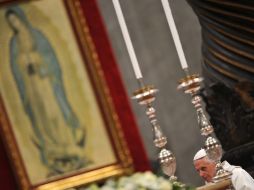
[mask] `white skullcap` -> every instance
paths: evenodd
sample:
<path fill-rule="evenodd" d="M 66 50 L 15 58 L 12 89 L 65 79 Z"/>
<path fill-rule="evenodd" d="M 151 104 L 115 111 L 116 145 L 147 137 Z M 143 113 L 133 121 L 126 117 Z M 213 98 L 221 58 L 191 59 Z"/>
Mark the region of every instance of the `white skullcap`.
<path fill-rule="evenodd" d="M 206 151 L 204 149 L 200 149 L 195 155 L 193 159 L 193 161 L 200 159 L 206 156 L 207 156 Z"/>

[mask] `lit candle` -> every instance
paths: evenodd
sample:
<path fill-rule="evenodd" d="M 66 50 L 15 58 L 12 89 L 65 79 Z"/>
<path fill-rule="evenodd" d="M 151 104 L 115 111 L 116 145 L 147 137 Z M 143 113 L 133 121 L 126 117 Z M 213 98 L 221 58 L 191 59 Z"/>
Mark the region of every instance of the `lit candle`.
<path fill-rule="evenodd" d="M 121 7 L 118 0 L 112 0 L 120 26 L 123 36 L 124 40 L 126 44 L 129 55 L 131 60 L 132 66 L 134 70 L 136 78 L 138 79 L 142 78 L 141 70 L 140 69 L 136 55 L 130 38 L 126 23 L 122 12 Z"/>
<path fill-rule="evenodd" d="M 167 21 L 169 25 L 173 38 L 176 48 L 180 61 L 182 69 L 184 69 L 184 70 L 188 68 L 187 62 L 185 57 L 181 43 L 179 37 L 176 27 L 173 17 L 172 13 L 168 0 L 161 0 L 162 2 L 163 7 L 166 15 Z"/>

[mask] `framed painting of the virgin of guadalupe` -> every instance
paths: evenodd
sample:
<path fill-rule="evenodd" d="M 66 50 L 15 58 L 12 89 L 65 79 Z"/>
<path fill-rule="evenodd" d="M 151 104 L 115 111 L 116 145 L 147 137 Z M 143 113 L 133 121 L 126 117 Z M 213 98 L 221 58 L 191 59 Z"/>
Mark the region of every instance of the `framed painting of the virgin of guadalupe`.
<path fill-rule="evenodd" d="M 98 32 L 99 28 L 94 29 L 95 24 L 91 18 L 95 16 L 96 8 L 93 0 L 86 1 L 72 0 L 37 0 L 35 1 L 9 1 L 0 5 L 0 109 L 1 115 L 0 119 L 1 133 L 13 170 L 22 189 L 36 189 L 40 190 L 65 189 L 104 179 L 108 177 L 126 174 L 136 170 L 143 170 L 148 167 L 143 150 L 128 103 L 116 66 L 111 64 L 106 66 L 106 61 L 113 59 L 109 49 L 110 56 L 101 55 L 100 44 L 96 38 L 109 43 Z M 133 149 L 128 138 L 132 134 L 132 141 L 139 147 L 138 151 Z M 121 108 L 130 111 L 123 114 Z M 104 43 L 103 50 L 110 47 Z M 133 131 L 128 133 L 126 127 Z M 139 160 L 143 163 L 137 167 Z M 117 81 L 113 85 L 112 81 Z"/>

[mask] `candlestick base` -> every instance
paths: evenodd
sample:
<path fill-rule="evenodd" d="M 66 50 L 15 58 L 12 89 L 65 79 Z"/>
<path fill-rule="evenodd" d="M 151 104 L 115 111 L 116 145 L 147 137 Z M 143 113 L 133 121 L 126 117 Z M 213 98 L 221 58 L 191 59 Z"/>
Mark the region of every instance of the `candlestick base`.
<path fill-rule="evenodd" d="M 159 156 L 159 161 L 161 165 L 163 172 L 167 175 L 175 179 L 177 179 L 175 175 L 174 177 L 174 174 L 176 170 L 176 161 L 175 157 L 172 153 L 172 152 L 164 148 L 160 151 L 158 158 Z"/>
<path fill-rule="evenodd" d="M 220 160 L 218 160 L 216 166 L 216 172 L 215 176 L 212 179 L 213 182 L 216 183 L 229 179 L 232 177 L 232 172 L 228 171 L 224 169 Z"/>
<path fill-rule="evenodd" d="M 230 179 L 232 175 L 232 173 L 223 169 L 222 164 L 221 162 L 220 162 L 216 164 L 216 174 L 213 178 L 212 180 L 215 184 L 216 183 L 223 181 L 227 179 Z"/>

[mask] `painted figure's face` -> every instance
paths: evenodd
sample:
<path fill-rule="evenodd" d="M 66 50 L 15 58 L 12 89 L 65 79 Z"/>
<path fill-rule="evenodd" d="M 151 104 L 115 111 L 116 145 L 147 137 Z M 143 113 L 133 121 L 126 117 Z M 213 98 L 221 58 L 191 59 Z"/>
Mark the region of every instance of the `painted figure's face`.
<path fill-rule="evenodd" d="M 8 20 L 12 28 L 14 28 L 16 30 L 20 29 L 23 25 L 22 21 L 19 19 L 17 15 L 13 13 L 14 14 L 9 14 L 8 16 Z"/>
<path fill-rule="evenodd" d="M 201 158 L 203 159 L 196 160 L 194 161 L 194 165 L 197 171 L 202 178 L 207 182 L 211 182 L 213 177 L 215 176 L 216 169 L 216 165 L 215 163 L 211 161 L 206 158 Z"/>

